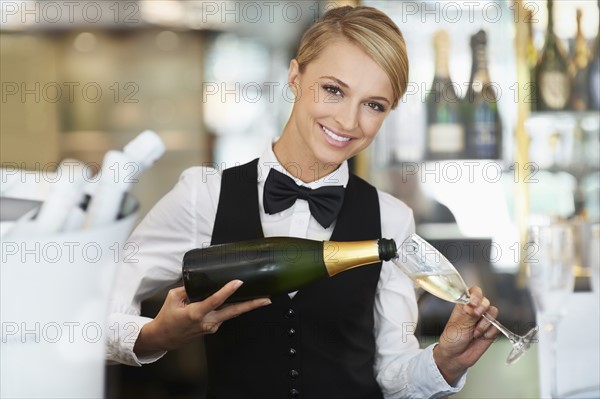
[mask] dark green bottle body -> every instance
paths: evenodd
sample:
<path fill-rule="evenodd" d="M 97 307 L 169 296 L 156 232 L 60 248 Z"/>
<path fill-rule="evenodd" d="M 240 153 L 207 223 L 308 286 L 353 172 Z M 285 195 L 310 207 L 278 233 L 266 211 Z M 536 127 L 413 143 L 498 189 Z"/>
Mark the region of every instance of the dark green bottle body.
<path fill-rule="evenodd" d="M 536 69 L 536 97 L 537 103 L 535 108 L 539 111 L 558 111 L 567 109 L 571 95 L 571 82 L 569 74 L 569 64 L 563 48 L 558 38 L 554 32 L 553 23 L 553 0 L 547 0 L 548 14 L 548 24 L 546 38 L 542 54 Z"/>
<path fill-rule="evenodd" d="M 190 302 L 202 301 L 220 289 L 231 280 L 238 279 L 245 283 L 225 302 L 238 302 L 263 297 L 267 297 L 292 292 L 320 279 L 330 277 L 355 267 L 367 265 L 389 260 L 397 256 L 397 248 L 394 239 L 384 239 L 346 242 L 320 241 L 289 237 L 271 237 L 260 239 L 217 245 L 188 251 L 184 256 L 182 272 L 184 285 Z"/>
<path fill-rule="evenodd" d="M 464 101 L 463 115 L 466 127 L 467 147 L 467 158 L 476 159 L 502 159 L 502 125 L 499 112 L 497 96 L 489 75 L 487 64 L 487 33 L 482 29 L 471 37 L 471 45 L 473 57 L 471 77 Z"/>
<path fill-rule="evenodd" d="M 202 301 L 217 291 L 233 279 L 241 279 L 244 283 L 226 302 L 238 302 L 263 297 L 268 297 L 294 291 L 312 282 L 329 276 L 325 264 L 323 254 L 323 242 L 305 239 L 282 237 L 267 238 L 219 245 L 188 251 L 183 258 L 183 280 L 188 297 L 191 302 Z"/>
<path fill-rule="evenodd" d="M 462 159 L 465 155 L 465 136 L 463 122 L 461 117 L 460 100 L 454 89 L 459 86 L 454 84 L 450 77 L 448 61 L 450 48 L 450 38 L 448 32 L 444 30 L 438 30 L 434 35 L 433 44 L 435 56 L 435 72 L 431 87 L 426 99 L 427 132 L 426 153 L 428 160 Z"/>
<path fill-rule="evenodd" d="M 589 100 L 588 108 L 591 110 L 600 110 L 600 23 L 598 27 L 598 32 L 594 42 L 588 73 L 588 88 L 589 92 L 588 96 Z M 597 4 L 600 14 L 600 0 L 598 0 Z"/>

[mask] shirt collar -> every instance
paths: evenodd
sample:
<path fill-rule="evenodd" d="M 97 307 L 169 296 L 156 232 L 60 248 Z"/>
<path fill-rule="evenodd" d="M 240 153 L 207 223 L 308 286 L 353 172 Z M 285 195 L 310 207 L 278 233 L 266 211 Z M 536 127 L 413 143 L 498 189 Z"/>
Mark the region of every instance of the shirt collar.
<path fill-rule="evenodd" d="M 347 161 L 344 161 L 336 170 L 325 176 L 313 182 L 306 183 L 292 176 L 279 162 L 273 151 L 273 145 L 277 139 L 275 139 L 265 150 L 258 160 L 258 182 L 263 184 L 271 168 L 274 168 L 278 171 L 288 176 L 294 180 L 296 184 L 305 186 L 314 189 L 325 186 L 337 186 L 341 185 L 346 188 L 349 178 L 349 169 Z M 291 164 L 290 168 L 294 166 Z"/>

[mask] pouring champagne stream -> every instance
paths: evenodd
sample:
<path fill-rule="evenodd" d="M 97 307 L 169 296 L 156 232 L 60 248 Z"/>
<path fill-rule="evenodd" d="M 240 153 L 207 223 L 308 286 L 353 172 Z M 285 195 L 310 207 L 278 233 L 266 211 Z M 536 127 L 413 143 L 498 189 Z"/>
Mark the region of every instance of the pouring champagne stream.
<path fill-rule="evenodd" d="M 462 304 L 468 304 L 470 300 L 468 288 L 458 271 L 438 250 L 422 238 L 416 234 L 411 234 L 402 244 L 396 257 L 392 261 L 418 285 L 435 296 L 450 302 Z M 509 339 L 513 347 L 506 361 L 507 366 L 516 363 L 537 339 L 538 327 L 536 326 L 522 336 L 515 334 L 504 326 L 489 314 L 486 313 L 482 316 L 492 324 Z"/>

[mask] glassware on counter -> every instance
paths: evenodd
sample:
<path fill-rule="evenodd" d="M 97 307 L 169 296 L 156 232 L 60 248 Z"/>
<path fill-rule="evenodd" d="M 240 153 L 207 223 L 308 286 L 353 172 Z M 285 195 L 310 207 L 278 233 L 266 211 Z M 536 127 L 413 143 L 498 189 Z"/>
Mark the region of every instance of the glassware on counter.
<path fill-rule="evenodd" d="M 534 226 L 529 229 L 529 240 L 526 261 L 528 272 L 528 284 L 538 316 L 538 324 L 542 325 L 549 340 L 550 352 L 551 382 L 550 393 L 552 398 L 558 398 L 557 370 L 558 366 L 556 356 L 557 334 L 557 328 L 560 321 L 565 315 L 567 302 L 574 288 L 574 272 L 575 254 L 574 235 L 572 226 L 566 223 L 556 223 L 545 226 Z"/>
<path fill-rule="evenodd" d="M 588 258 L 591 275 L 591 286 L 593 291 L 600 294 L 600 223 L 595 223 L 590 226 L 589 246 L 588 249 L 589 254 Z"/>

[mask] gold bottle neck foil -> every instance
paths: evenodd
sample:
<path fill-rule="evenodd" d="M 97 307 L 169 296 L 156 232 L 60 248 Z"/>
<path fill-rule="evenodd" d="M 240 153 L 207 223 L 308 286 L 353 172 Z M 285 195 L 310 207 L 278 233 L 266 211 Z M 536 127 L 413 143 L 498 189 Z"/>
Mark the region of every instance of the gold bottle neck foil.
<path fill-rule="evenodd" d="M 330 277 L 341 272 L 356 267 L 380 262 L 378 240 L 369 240 L 367 241 L 340 242 L 332 241 L 325 241 L 323 248 L 323 255 L 325 266 Z"/>

